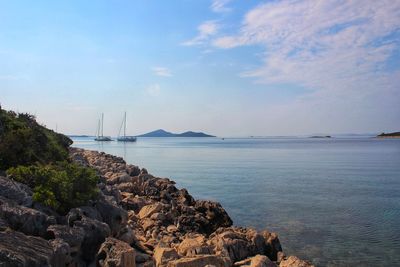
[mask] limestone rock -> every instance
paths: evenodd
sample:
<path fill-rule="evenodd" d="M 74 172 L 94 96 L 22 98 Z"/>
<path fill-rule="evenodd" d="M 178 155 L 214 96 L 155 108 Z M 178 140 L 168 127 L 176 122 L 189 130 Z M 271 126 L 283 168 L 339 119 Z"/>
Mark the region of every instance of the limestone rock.
<path fill-rule="evenodd" d="M 250 258 L 234 263 L 234 266 L 251 267 L 276 267 L 278 266 L 267 257 L 268 256 L 262 255 L 257 255 Z"/>
<path fill-rule="evenodd" d="M 153 257 L 155 261 L 156 267 L 160 267 L 167 266 L 167 263 L 174 260 L 179 259 L 179 256 L 177 252 L 174 248 L 156 247 L 154 251 L 154 253 Z"/>
<path fill-rule="evenodd" d="M 189 257 L 185 257 L 180 259 L 174 260 L 169 262 L 167 266 L 170 267 L 203 267 L 209 265 L 217 267 L 227 267 L 231 265 L 229 259 L 220 256 L 212 255 L 196 255 L 198 256 Z"/>
<path fill-rule="evenodd" d="M 50 266 L 55 263 L 54 260 L 53 249 L 51 245 L 45 239 L 38 237 L 28 236 L 20 232 L 9 230 L 11 231 L 0 232 L 0 262 L 2 266 L 10 266 L 33 267 L 37 267 Z M 53 265 L 56 266 L 61 266 L 59 265 Z"/>
<path fill-rule="evenodd" d="M 211 247 L 206 244 L 206 240 L 204 236 L 200 234 L 196 234 L 194 235 L 190 235 L 185 238 L 179 245 L 177 249 L 179 254 L 185 256 L 192 256 L 200 254 L 209 254 L 213 253 Z"/>
<path fill-rule="evenodd" d="M 52 224 L 56 224 L 56 219 L 45 214 L 37 210 L 18 205 L 13 201 L 0 197 L 0 218 L 7 222 L 10 227 L 15 230 L 20 231 L 28 235 L 45 236 L 47 227 Z"/>
<path fill-rule="evenodd" d="M 279 265 L 279 267 L 313 267 L 315 266 L 306 261 L 302 260 L 295 256 L 289 256 L 288 258 L 281 261 Z"/>
<path fill-rule="evenodd" d="M 198 200 L 195 204 L 196 211 L 205 214 L 206 221 L 201 225 L 205 234 L 210 234 L 216 230 L 220 227 L 228 227 L 232 225 L 232 221 L 226 211 L 222 208 L 221 204 L 216 202 L 210 201 Z"/>
<path fill-rule="evenodd" d="M 69 245 L 71 253 L 73 253 L 77 254 L 81 249 L 81 245 L 84 239 L 85 233 L 83 229 L 84 228 L 73 228 L 66 225 L 52 225 L 47 228 L 47 238 L 52 239 L 61 239 L 63 240 Z"/>
<path fill-rule="evenodd" d="M 126 243 L 118 240 L 114 238 L 107 238 L 105 242 L 101 246 L 97 254 L 96 258 L 96 262 L 97 266 L 104 267 L 136 267 L 135 259 L 136 255 L 135 250 Z"/>
<path fill-rule="evenodd" d="M 275 233 L 271 233 L 267 231 L 264 231 L 263 234 L 266 244 L 266 254 L 271 260 L 276 261 L 278 252 L 282 251 L 282 248 L 277 234 Z"/>
<path fill-rule="evenodd" d="M 95 206 L 97 210 L 101 215 L 103 219 L 103 221 L 109 225 L 112 235 L 115 236 L 118 234 L 121 229 L 121 228 L 125 226 L 127 222 L 127 212 L 116 204 L 117 203 L 113 203 L 109 196 L 100 196 L 98 201 L 96 202 Z"/>
<path fill-rule="evenodd" d="M 67 243 L 62 239 L 56 238 L 58 239 L 51 240 L 50 243 L 53 249 L 54 256 L 53 257 L 53 265 L 56 266 L 68 266 L 72 261 L 70 254 L 71 253 L 69 244 Z"/>
<path fill-rule="evenodd" d="M 138 215 L 140 219 L 146 218 L 151 216 L 153 214 L 161 210 L 162 209 L 162 205 L 159 203 L 154 203 L 156 204 L 147 205 L 143 207 L 140 211 Z"/>
<path fill-rule="evenodd" d="M 10 178 L 6 177 L 0 176 L 0 196 L 14 201 L 19 205 L 30 207 L 32 206 L 32 191 L 29 187 L 25 185 L 12 180 Z"/>
<path fill-rule="evenodd" d="M 100 246 L 111 233 L 110 229 L 108 225 L 102 222 L 84 216 L 78 220 L 73 221 L 72 224 L 73 228 L 81 228 L 84 232 L 84 236 L 81 247 L 81 252 L 82 258 L 86 261 L 91 261 L 94 257 Z"/>

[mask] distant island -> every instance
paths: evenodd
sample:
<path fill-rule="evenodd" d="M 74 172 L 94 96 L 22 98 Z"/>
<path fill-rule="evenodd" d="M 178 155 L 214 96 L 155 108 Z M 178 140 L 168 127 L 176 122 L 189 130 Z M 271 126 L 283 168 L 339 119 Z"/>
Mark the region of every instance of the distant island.
<path fill-rule="evenodd" d="M 312 136 L 309 138 L 331 138 L 331 136 L 330 135 L 322 136 L 316 135 L 318 136 Z"/>
<path fill-rule="evenodd" d="M 214 137 L 216 136 L 206 134 L 201 132 L 197 132 L 189 131 L 182 133 L 179 134 L 168 132 L 162 129 L 160 129 L 144 134 L 136 136 L 139 137 Z"/>
<path fill-rule="evenodd" d="M 400 132 L 394 132 L 390 133 L 382 133 L 376 136 L 378 138 L 400 138 Z"/>

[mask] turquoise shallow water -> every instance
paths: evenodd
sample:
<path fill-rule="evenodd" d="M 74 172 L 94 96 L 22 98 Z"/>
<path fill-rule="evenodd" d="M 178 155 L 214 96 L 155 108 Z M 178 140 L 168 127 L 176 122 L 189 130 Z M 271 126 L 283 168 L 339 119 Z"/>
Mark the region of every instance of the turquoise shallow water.
<path fill-rule="evenodd" d="M 157 176 L 170 178 L 177 182 L 177 187 L 186 187 L 195 198 L 211 199 L 221 202 L 232 218 L 235 225 L 252 226 L 258 229 L 267 229 L 278 232 L 284 249 L 289 254 L 294 254 L 310 260 L 318 266 L 400 266 L 400 139 L 348 138 L 317 139 L 303 138 L 230 139 L 208 138 L 139 138 L 137 143 L 99 143 L 87 138 L 74 138 L 74 146 L 122 156 L 127 162 L 147 168 L 149 172 Z"/>

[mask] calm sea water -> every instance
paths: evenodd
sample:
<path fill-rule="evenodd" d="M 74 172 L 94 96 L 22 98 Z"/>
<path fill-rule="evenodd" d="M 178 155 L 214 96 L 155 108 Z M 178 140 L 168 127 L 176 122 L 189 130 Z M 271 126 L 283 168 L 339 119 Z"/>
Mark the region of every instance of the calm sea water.
<path fill-rule="evenodd" d="M 86 138 L 74 138 L 74 146 L 99 151 L 121 156 L 129 163 L 145 167 L 154 175 L 174 179 L 180 189 L 185 186 L 194 197 L 202 199 L 211 199 L 221 202 L 232 218 L 236 225 L 267 229 L 278 232 L 284 249 L 289 254 L 295 254 L 311 261 L 318 266 L 400 266 L 400 140 L 365 138 L 343 138 L 321 139 L 299 138 L 235 139 L 203 138 L 139 138 L 136 143 L 96 142 Z"/>

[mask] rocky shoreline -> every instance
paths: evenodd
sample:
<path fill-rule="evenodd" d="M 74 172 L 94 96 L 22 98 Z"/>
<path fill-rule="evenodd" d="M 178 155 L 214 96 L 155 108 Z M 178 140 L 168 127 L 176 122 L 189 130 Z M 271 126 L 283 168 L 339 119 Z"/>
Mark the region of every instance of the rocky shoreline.
<path fill-rule="evenodd" d="M 73 161 L 96 169 L 100 178 L 98 199 L 85 206 L 71 209 L 66 215 L 61 215 L 47 207 L 33 201 L 31 188 L 0 175 L 0 266 L 67 266 L 72 267 L 89 266 L 122 267 L 141 266 L 145 267 L 222 266 L 253 266 L 307 267 L 313 265 L 294 256 L 286 256 L 283 252 L 277 234 L 266 231 L 258 232 L 253 229 L 232 226 L 232 220 L 219 203 L 194 199 L 186 189 L 178 189 L 173 181 L 166 178 L 157 178 L 137 166 L 126 164 L 122 158 L 103 153 L 75 148 L 70 148 L 70 156 Z"/>

